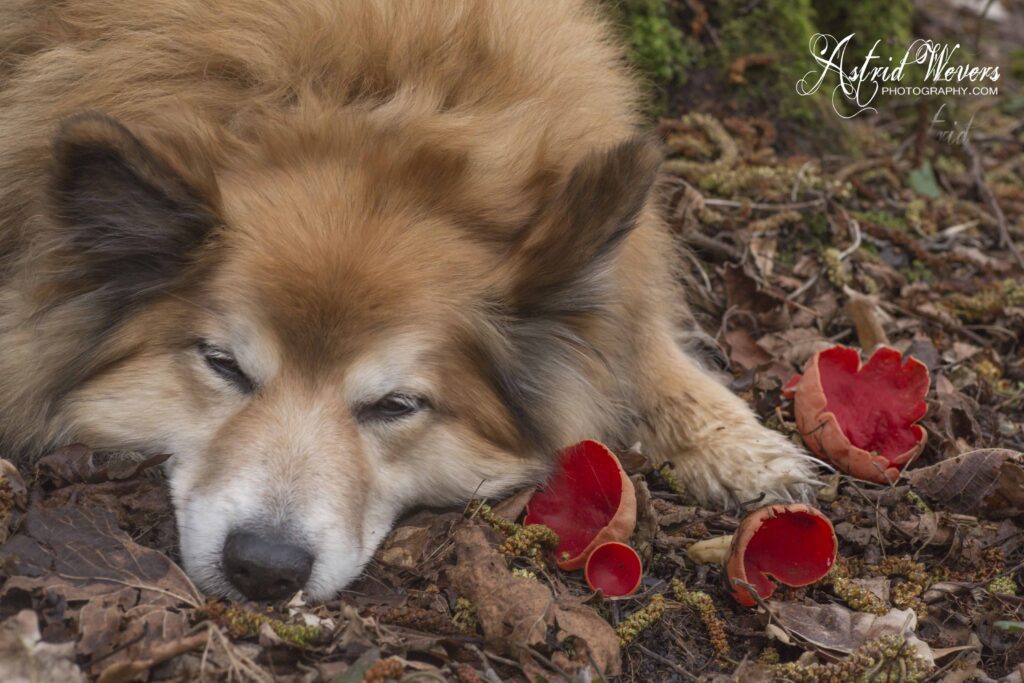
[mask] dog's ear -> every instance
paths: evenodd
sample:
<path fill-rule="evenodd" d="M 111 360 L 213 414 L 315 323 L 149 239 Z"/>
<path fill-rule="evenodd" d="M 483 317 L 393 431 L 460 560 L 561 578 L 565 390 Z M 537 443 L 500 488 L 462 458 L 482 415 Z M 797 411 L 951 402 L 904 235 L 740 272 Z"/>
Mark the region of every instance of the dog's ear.
<path fill-rule="evenodd" d="M 585 305 L 588 296 L 578 290 L 595 286 L 594 277 L 604 270 L 625 238 L 634 227 L 651 191 L 662 157 L 660 150 L 647 136 L 637 136 L 610 149 L 592 153 L 575 167 L 563 189 L 550 200 L 534 224 L 524 232 L 514 250 L 517 285 L 513 292 L 513 308 L 524 314 L 536 314 L 539 307 L 556 313 L 561 306 Z"/>
<path fill-rule="evenodd" d="M 51 192 L 53 210 L 59 226 L 59 248 L 62 255 L 61 278 L 71 290 L 101 290 L 123 300 L 134 300 L 161 289 L 173 281 L 218 221 L 208 198 L 201 195 L 166 158 L 141 141 L 116 119 L 97 113 L 83 113 L 63 119 L 54 141 Z"/>

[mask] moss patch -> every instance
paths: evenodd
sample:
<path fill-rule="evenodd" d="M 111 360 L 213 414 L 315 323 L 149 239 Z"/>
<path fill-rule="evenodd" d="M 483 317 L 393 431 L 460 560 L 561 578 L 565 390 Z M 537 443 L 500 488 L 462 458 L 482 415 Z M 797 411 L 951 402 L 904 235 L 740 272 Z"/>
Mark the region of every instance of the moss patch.
<path fill-rule="evenodd" d="M 817 110 L 812 98 L 796 95 L 795 83 L 807 72 L 811 64 L 807 48 L 810 37 L 815 33 L 815 13 L 810 0 L 766 0 L 753 4 L 746 0 L 725 0 L 716 4 L 712 12 L 713 22 L 718 26 L 722 47 L 718 66 L 723 78 L 735 77 L 735 61 L 755 55 L 764 55 L 743 71 L 743 83 L 736 83 L 736 94 L 741 98 L 764 107 L 766 111 L 778 111 L 782 116 L 799 120 L 812 121 Z"/>

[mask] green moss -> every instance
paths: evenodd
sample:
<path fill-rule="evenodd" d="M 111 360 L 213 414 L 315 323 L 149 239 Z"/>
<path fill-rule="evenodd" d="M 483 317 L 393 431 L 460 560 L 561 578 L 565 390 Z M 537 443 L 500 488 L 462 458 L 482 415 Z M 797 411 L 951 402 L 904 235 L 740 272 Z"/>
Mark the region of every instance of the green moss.
<path fill-rule="evenodd" d="M 715 4 L 712 10 L 712 21 L 718 27 L 722 46 L 720 67 L 724 78 L 728 78 L 728 71 L 735 60 L 753 54 L 764 54 L 772 60 L 767 64 L 748 68 L 743 75 L 745 83 L 737 85 L 737 94 L 751 103 L 764 107 L 766 111 L 778 111 L 782 116 L 810 122 L 818 110 L 812 98 L 797 95 L 795 85 L 811 66 L 811 59 L 807 49 L 809 39 L 815 32 L 815 14 L 810 0 L 764 0 L 755 4 L 745 0 L 724 0 Z"/>
<path fill-rule="evenodd" d="M 886 66 L 900 59 L 912 40 L 913 0 L 861 0 L 856 3 L 837 3 L 826 0 L 724 0 L 702 4 L 710 13 L 709 22 L 718 38 L 715 45 L 703 35 L 690 35 L 684 22 L 690 15 L 687 6 L 677 0 L 604 0 L 631 47 L 630 60 L 652 85 L 652 94 L 670 83 L 683 83 L 693 70 L 709 71 L 730 88 L 730 95 L 741 107 L 798 122 L 837 122 L 834 117 L 822 117 L 821 112 L 828 104 L 830 89 L 819 90 L 815 96 L 799 96 L 795 84 L 815 65 L 808 51 L 809 39 L 816 33 L 830 33 L 840 38 L 855 32 L 846 57 L 848 68 L 860 62 L 877 39 L 881 41 L 874 52 L 878 57 L 871 65 Z M 740 60 L 756 55 L 742 69 Z M 907 77 L 902 84 L 912 85 Z"/>
<path fill-rule="evenodd" d="M 825 214 L 821 213 L 815 213 L 806 219 L 805 224 L 810 234 L 809 244 L 817 251 L 821 251 L 831 245 L 833 241 L 831 234 L 831 229 Z"/>
<path fill-rule="evenodd" d="M 665 0 L 609 0 L 613 18 L 621 27 L 630 45 L 630 62 L 654 85 L 663 85 L 673 81 L 684 82 L 688 68 L 694 63 L 696 55 L 700 50 L 699 45 L 687 38 L 675 24 Z"/>
<path fill-rule="evenodd" d="M 1020 81 L 1024 82 L 1024 48 L 1017 48 L 1009 51 L 1009 60 L 1010 66 L 1009 70 L 1012 77 Z"/>
<path fill-rule="evenodd" d="M 693 62 L 693 55 L 687 46 L 682 34 L 666 16 L 638 14 L 630 18 L 629 34 L 631 47 L 631 59 L 637 67 L 655 81 L 667 82 L 674 80 L 685 81 L 685 68 Z"/>
<path fill-rule="evenodd" d="M 299 624 L 290 624 L 263 614 L 238 606 L 215 602 L 209 602 L 205 608 L 206 615 L 228 627 L 232 636 L 238 638 L 248 638 L 257 636 L 263 624 L 268 624 L 279 638 L 299 647 L 308 648 L 322 643 L 327 634 L 318 626 Z"/>
<path fill-rule="evenodd" d="M 866 254 L 869 260 L 875 261 L 879 257 L 881 252 L 877 245 L 870 242 L 865 241 L 861 243 L 858 251 L 863 254 Z"/>
<path fill-rule="evenodd" d="M 910 265 L 902 269 L 904 276 L 911 282 L 925 282 L 934 279 L 934 272 L 923 263 L 915 258 Z"/>
<path fill-rule="evenodd" d="M 892 213 L 877 211 L 857 211 L 852 213 L 856 218 L 880 225 L 903 232 L 909 232 L 910 227 L 904 219 Z"/>
<path fill-rule="evenodd" d="M 876 41 L 881 41 L 873 53 L 880 57 L 871 64 L 883 67 L 889 63 L 888 58 L 892 57 L 894 62 L 901 58 L 912 41 L 911 35 L 913 11 L 913 0 L 861 0 L 849 3 L 838 3 L 833 0 L 814 0 L 813 6 L 817 13 L 817 25 L 820 32 L 832 34 L 840 39 L 851 33 L 856 34 L 849 46 L 845 57 L 848 64 L 860 63 Z"/>
<path fill-rule="evenodd" d="M 629 48 L 628 59 L 645 82 L 649 113 L 654 116 L 665 115 L 668 103 L 665 88 L 672 83 L 683 84 L 702 50 L 700 43 L 686 36 L 677 25 L 678 18 L 670 10 L 666 0 L 606 0 L 612 20 L 618 25 Z"/>

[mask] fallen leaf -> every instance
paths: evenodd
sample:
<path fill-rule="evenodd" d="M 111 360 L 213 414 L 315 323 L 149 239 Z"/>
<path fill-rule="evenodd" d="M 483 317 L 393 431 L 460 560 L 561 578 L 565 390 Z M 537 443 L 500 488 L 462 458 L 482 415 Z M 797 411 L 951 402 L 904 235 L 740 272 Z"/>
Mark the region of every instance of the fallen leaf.
<path fill-rule="evenodd" d="M 769 234 L 755 234 L 751 239 L 749 245 L 751 255 L 757 268 L 763 277 L 767 278 L 771 276 L 773 272 L 776 256 L 778 249 L 778 240 L 777 236 Z"/>
<path fill-rule="evenodd" d="M 789 323 L 789 307 L 785 305 L 787 300 L 784 294 L 775 288 L 761 282 L 754 272 L 754 265 L 748 262 L 742 265 L 726 265 L 723 272 L 726 297 L 729 307 L 749 311 L 755 315 L 759 323 L 765 328 L 780 329 Z"/>
<path fill-rule="evenodd" d="M 726 332 L 724 336 L 726 342 L 729 347 L 729 357 L 731 362 L 744 369 L 753 369 L 771 361 L 772 357 L 767 351 L 760 347 L 747 330 L 742 328 L 738 328 Z"/>
<path fill-rule="evenodd" d="M 454 535 L 457 563 L 449 572 L 453 588 L 471 601 L 488 645 L 500 652 L 506 652 L 518 657 L 525 663 L 532 661 L 527 652 L 528 647 L 548 643 L 548 626 L 556 625 L 559 630 L 556 637 L 560 642 L 570 637 L 580 640 L 582 646 L 574 660 L 577 666 L 585 667 L 588 663 L 587 651 L 606 676 L 618 675 L 621 669 L 621 656 L 617 637 L 612 627 L 591 608 L 569 598 L 561 602 L 556 601 L 550 588 L 536 580 L 514 576 L 506 565 L 504 558 L 489 542 L 481 526 L 467 521 L 456 530 Z"/>
<path fill-rule="evenodd" d="M 536 487 L 527 487 L 513 494 L 500 502 L 493 505 L 492 510 L 495 514 L 511 521 L 516 521 L 522 516 L 530 499 L 536 490 Z"/>
<path fill-rule="evenodd" d="M 132 452 L 115 451 L 111 452 L 95 451 L 82 444 L 71 444 L 43 457 L 37 462 L 37 478 L 39 483 L 50 488 L 60 488 L 77 483 L 86 483 L 95 484 L 104 482 L 131 479 L 137 476 L 143 471 L 167 460 L 171 454 L 159 454 L 147 456 Z"/>
<path fill-rule="evenodd" d="M 802 367 L 811 356 L 817 352 L 835 345 L 813 328 L 791 328 L 781 332 L 768 334 L 760 338 L 757 343 L 774 357 L 792 365 Z"/>
<path fill-rule="evenodd" d="M 980 449 L 951 458 L 934 465 L 916 469 L 906 473 L 906 478 L 915 489 L 931 500 L 940 503 L 951 511 L 997 519 L 1011 518 L 1024 513 L 1024 454 L 1006 449 Z"/>
<path fill-rule="evenodd" d="M 932 199 L 938 199 L 942 194 L 938 184 L 932 167 L 930 161 L 924 161 L 922 165 L 912 171 L 907 178 L 907 182 L 911 189 L 919 194 Z"/>
<path fill-rule="evenodd" d="M 602 677 L 618 676 L 621 672 L 621 664 L 620 647 L 618 637 L 607 621 L 590 608 L 582 604 L 568 603 L 555 607 L 555 621 L 560 630 L 557 636 L 558 642 L 563 642 L 569 638 L 573 638 L 577 648 L 582 645 L 589 651 L 590 657 L 582 656 L 587 653 L 577 652 L 576 659 L 581 663 L 585 663 L 592 659 Z"/>
<path fill-rule="evenodd" d="M 127 681 L 142 671 L 143 662 L 161 663 L 171 643 L 181 643 L 190 625 L 183 608 L 196 606 L 201 600 L 184 572 L 159 551 L 138 545 L 117 525 L 117 516 L 112 510 L 73 503 L 52 508 L 35 505 L 28 511 L 22 529 L 0 548 L 0 563 L 10 562 L 15 572 L 3 585 L 0 601 L 16 593 L 40 596 L 38 600 L 51 601 L 58 597 L 69 605 L 65 617 L 76 618 L 78 641 L 72 647 L 82 660 L 90 663 L 90 672 L 105 682 Z"/>
<path fill-rule="evenodd" d="M 377 560 L 387 565 L 402 569 L 411 570 L 417 567 L 421 560 L 430 538 L 431 526 L 405 525 L 393 529 L 376 555 Z"/>
<path fill-rule="evenodd" d="M 107 665 L 98 678 L 96 683 L 126 683 L 137 678 L 154 667 L 172 658 L 204 645 L 209 640 L 209 634 L 205 631 L 181 637 L 171 641 L 162 641 L 149 648 L 144 657 L 135 656 L 127 660 Z"/>
<path fill-rule="evenodd" d="M 773 618 L 788 631 L 821 648 L 849 654 L 865 643 L 888 634 L 902 634 L 908 642 L 927 663 L 933 664 L 934 660 L 930 647 L 916 636 L 917 618 L 912 610 L 891 609 L 886 615 L 880 616 L 854 611 L 835 603 L 824 605 L 774 601 L 769 601 L 768 605 Z"/>
<path fill-rule="evenodd" d="M 0 548 L 0 559 L 11 558 L 17 576 L 9 578 L 0 596 L 15 587 L 23 589 L 44 588 L 58 590 L 70 600 L 86 600 L 96 596 L 116 592 L 127 586 L 142 591 L 148 601 L 166 605 L 195 604 L 201 600 L 184 572 L 161 552 L 135 544 L 117 524 L 115 515 L 107 510 L 69 505 L 51 509 L 34 507 L 29 510 L 21 531 Z"/>
<path fill-rule="evenodd" d="M 472 602 L 483 633 L 489 644 L 506 653 L 524 654 L 528 647 L 546 642 L 547 627 L 554 622 L 554 600 L 549 587 L 531 579 L 513 576 L 504 559 L 490 544 L 480 526 L 467 523 L 456 530 L 454 537 L 456 547 L 457 565 L 450 571 L 453 587 Z"/>

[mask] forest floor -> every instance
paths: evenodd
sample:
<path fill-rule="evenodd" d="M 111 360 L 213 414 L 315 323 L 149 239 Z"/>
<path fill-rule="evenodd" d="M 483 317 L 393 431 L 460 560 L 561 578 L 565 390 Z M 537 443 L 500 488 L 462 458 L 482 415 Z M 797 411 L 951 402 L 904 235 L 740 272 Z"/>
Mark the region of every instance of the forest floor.
<path fill-rule="evenodd" d="M 1008 67 L 997 97 L 969 102 L 970 128 L 965 140 L 931 124 L 939 103 L 890 102 L 872 119 L 844 124 L 844 144 L 808 144 L 798 127 L 723 108 L 720 91 L 701 98 L 698 83 L 669 94 L 674 110 L 657 125 L 669 151 L 663 192 L 670 224 L 691 250 L 685 258 L 691 303 L 706 332 L 702 349 L 769 426 L 801 441 L 783 385 L 818 351 L 839 344 L 865 350 L 884 343 L 925 364 L 930 372 L 925 451 L 893 485 L 871 484 L 843 474 L 826 474 L 816 504 L 836 527 L 841 570 L 806 588 L 781 590 L 753 609 L 739 606 L 724 587 L 721 567 L 692 563 L 685 548 L 701 539 L 730 534 L 758 500 L 724 511 L 696 507 L 669 472 L 650 463 L 640 449 L 619 454 L 637 487 L 638 523 L 631 542 L 645 560 L 641 590 L 626 598 L 606 598 L 589 591 L 580 572 L 560 572 L 547 559 L 504 553 L 502 524 L 484 524 L 479 503 L 461 510 L 420 512 L 402 521 L 385 542 L 364 578 L 339 598 L 324 604 L 230 604 L 203 598 L 179 567 L 172 510 L 156 462 L 131 462 L 71 446 L 45 458 L 23 488 L 14 472 L 0 479 L 0 541 L 0 599 L 0 679 L 52 681 L 216 680 L 357 681 L 696 681 L 1023 681 L 1024 667 L 1024 401 L 1024 88 Z M 495 514 L 519 520 L 530 490 L 495 505 Z M 1003 25 L 990 40 L 1021 41 Z M 678 102 L 699 100 L 699 110 L 678 108 Z"/>

